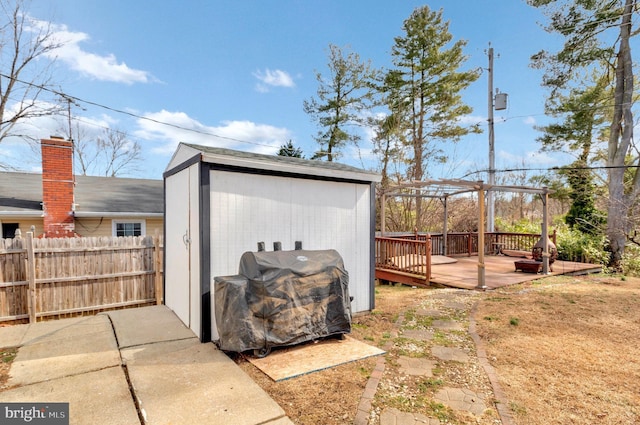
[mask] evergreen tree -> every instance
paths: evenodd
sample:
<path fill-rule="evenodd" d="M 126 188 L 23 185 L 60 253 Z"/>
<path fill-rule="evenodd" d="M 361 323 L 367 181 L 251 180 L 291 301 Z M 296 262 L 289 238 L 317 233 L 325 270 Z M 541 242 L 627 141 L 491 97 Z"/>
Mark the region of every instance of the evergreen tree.
<path fill-rule="evenodd" d="M 340 48 L 334 45 L 329 45 L 329 78 L 325 78 L 321 73 L 317 72 L 316 77 L 319 84 L 316 97 L 304 101 L 303 107 L 305 112 L 321 127 L 315 139 L 320 146 L 320 150 L 313 155 L 312 159 L 320 159 L 324 158 L 328 161 L 333 161 L 340 155 L 340 151 L 349 143 L 358 143 L 359 135 L 348 127 L 361 124 L 364 120 L 362 111 L 369 107 L 373 98 L 372 82 L 376 78 L 378 71 L 372 68 L 370 62 L 362 62 L 358 54 L 351 52 L 345 52 Z"/>
<path fill-rule="evenodd" d="M 559 117 L 562 121 L 537 128 L 545 133 L 537 139 L 543 145 L 543 150 L 573 152 L 577 154 L 576 160 L 567 167 L 561 170 L 560 174 L 565 177 L 570 188 L 569 196 L 572 201 L 570 209 L 565 218 L 567 224 L 585 233 L 594 234 L 603 232 L 604 213 L 598 210 L 595 204 L 596 186 L 594 182 L 595 173 L 587 167 L 599 159 L 603 159 L 602 147 L 606 138 L 606 118 L 611 109 L 609 103 L 611 91 L 606 78 L 596 77 L 596 81 L 592 86 L 572 88 L 566 96 L 558 93 L 547 101 L 546 108 L 547 113 Z"/>
<path fill-rule="evenodd" d="M 466 44 L 464 40 L 454 41 L 449 29 L 449 24 L 443 20 L 442 11 L 431 11 L 427 5 L 416 9 L 403 24 L 404 36 L 396 37 L 392 52 L 393 69 L 389 71 L 385 80 L 387 104 L 392 105 L 390 113 L 396 115 L 395 122 L 396 128 L 405 132 L 405 148 L 410 152 L 406 157 L 408 167 L 407 176 L 410 180 L 421 181 L 426 175 L 427 163 L 434 161 L 443 162 L 447 160 L 443 150 L 437 143 L 445 141 L 456 142 L 463 136 L 472 132 L 480 132 L 477 127 L 465 127 L 459 122 L 460 118 L 471 113 L 473 109 L 462 101 L 461 92 L 480 77 L 478 70 L 460 71 L 467 58 L 463 53 L 463 48 Z M 416 198 L 416 227 L 421 228 L 423 223 L 421 201 Z"/>
<path fill-rule="evenodd" d="M 291 157 L 300 158 L 304 158 L 302 150 L 299 148 L 294 146 L 291 140 L 289 140 L 286 144 L 282 145 L 281 146 L 278 153 L 278 156 Z"/>

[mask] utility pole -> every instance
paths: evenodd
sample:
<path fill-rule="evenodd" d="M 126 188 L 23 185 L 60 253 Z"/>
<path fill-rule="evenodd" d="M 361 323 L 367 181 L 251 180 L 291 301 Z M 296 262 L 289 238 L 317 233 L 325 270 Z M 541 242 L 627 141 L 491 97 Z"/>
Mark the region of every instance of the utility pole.
<path fill-rule="evenodd" d="M 494 118 L 493 111 L 494 107 L 493 96 L 493 48 L 489 46 L 488 53 L 489 64 L 488 73 L 488 120 L 489 154 L 489 166 L 488 179 L 489 191 L 487 191 L 487 232 L 495 232 L 495 222 L 494 193 L 491 188 L 495 185 L 495 163 L 494 130 Z"/>
<path fill-rule="evenodd" d="M 493 91 L 493 73 L 494 69 L 493 64 L 493 48 L 489 46 L 488 53 L 489 64 L 488 73 L 488 100 L 489 156 L 488 187 L 486 199 L 487 199 L 487 232 L 495 232 L 495 193 L 492 189 L 495 184 L 495 157 L 494 110 L 503 110 L 507 108 L 507 93 L 501 93 L 496 89 L 495 97 Z"/>

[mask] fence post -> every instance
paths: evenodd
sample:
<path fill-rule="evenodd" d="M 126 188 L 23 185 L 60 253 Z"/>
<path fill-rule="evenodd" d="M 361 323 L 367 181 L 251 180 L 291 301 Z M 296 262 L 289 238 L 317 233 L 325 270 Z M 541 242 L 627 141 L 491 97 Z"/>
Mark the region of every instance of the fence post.
<path fill-rule="evenodd" d="M 155 279 L 154 285 L 155 287 L 155 292 L 156 304 L 158 305 L 162 304 L 163 296 L 162 276 L 160 271 L 161 265 L 160 242 L 159 232 L 157 230 L 155 236 L 153 237 L 154 247 L 154 257 Z"/>
<path fill-rule="evenodd" d="M 470 231 L 468 234 L 468 256 L 470 257 L 472 253 L 472 239 L 473 235 Z"/>
<path fill-rule="evenodd" d="M 29 323 L 35 323 L 36 321 L 37 298 L 36 297 L 36 279 L 35 256 L 33 236 L 33 232 L 27 232 L 27 241 L 26 245 L 27 251 L 26 260 L 26 265 L 28 285 L 28 295 Z"/>

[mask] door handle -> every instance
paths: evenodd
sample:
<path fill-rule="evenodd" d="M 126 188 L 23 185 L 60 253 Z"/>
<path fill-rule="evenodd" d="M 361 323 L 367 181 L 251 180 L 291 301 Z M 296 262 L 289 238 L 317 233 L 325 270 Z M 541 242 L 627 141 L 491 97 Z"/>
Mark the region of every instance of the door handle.
<path fill-rule="evenodd" d="M 182 238 L 184 243 L 187 250 L 189 249 L 189 246 L 191 242 L 191 240 L 189 236 L 189 231 L 187 230 L 183 236 Z"/>

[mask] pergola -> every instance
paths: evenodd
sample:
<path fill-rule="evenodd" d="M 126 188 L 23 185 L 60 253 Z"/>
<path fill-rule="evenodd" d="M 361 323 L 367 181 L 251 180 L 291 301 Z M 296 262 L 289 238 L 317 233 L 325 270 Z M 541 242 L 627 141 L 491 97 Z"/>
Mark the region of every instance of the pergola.
<path fill-rule="evenodd" d="M 448 209 L 447 202 L 449 197 L 469 193 L 477 192 L 479 208 L 478 215 L 478 247 L 484 247 L 485 241 L 485 196 L 487 192 L 506 192 L 535 194 L 540 195 L 543 206 L 542 240 L 547 241 L 549 236 L 548 225 L 548 195 L 554 192 L 546 187 L 539 188 L 522 186 L 489 185 L 481 181 L 471 181 L 455 179 L 446 180 L 429 180 L 400 183 L 389 187 L 381 193 L 381 236 L 385 236 L 386 228 L 385 210 L 387 197 L 408 197 L 440 199 L 443 203 L 444 209 L 443 238 L 446 252 L 448 225 Z M 477 289 L 486 289 L 485 272 L 484 249 L 478 249 L 478 284 Z M 542 258 L 543 274 L 549 274 L 549 246 L 545 243 Z"/>

